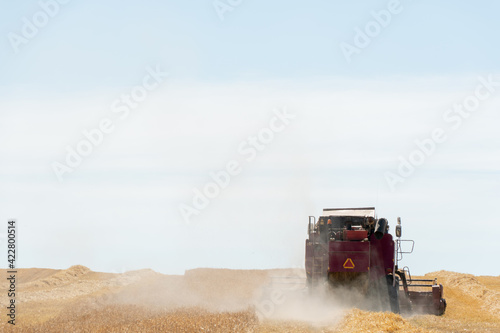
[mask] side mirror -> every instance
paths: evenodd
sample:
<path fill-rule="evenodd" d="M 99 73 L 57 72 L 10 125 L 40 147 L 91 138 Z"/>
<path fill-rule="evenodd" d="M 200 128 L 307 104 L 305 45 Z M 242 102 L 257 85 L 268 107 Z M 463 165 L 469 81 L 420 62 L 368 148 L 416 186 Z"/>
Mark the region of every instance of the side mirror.
<path fill-rule="evenodd" d="M 397 221 L 398 225 L 397 223 L 395 230 L 396 237 L 400 238 L 402 235 L 401 219 L 402 218 L 398 217 Z"/>

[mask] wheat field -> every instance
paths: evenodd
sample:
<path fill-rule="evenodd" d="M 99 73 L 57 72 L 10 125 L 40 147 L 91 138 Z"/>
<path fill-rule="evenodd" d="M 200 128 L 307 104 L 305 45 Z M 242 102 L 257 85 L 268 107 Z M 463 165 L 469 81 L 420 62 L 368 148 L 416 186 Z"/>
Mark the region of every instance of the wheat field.
<path fill-rule="evenodd" d="M 15 327 L 7 323 L 6 309 L 1 317 L 0 328 L 1 332 L 500 332 L 500 276 L 479 276 L 443 271 L 428 273 L 426 277 L 436 277 L 444 286 L 448 307 L 444 316 L 421 315 L 403 316 L 387 312 L 373 312 L 359 309 L 326 295 L 320 299 L 310 300 L 300 284 L 304 273 L 300 270 L 252 270 L 198 269 L 187 271 L 183 276 L 163 275 L 150 270 L 141 270 L 118 274 L 94 272 L 83 266 L 74 266 L 65 270 L 39 269 L 19 269 L 17 281 L 17 310 Z M 0 294 L 1 307 L 5 310 L 8 301 L 7 292 Z M 282 282 L 297 281 L 286 288 Z M 6 292 L 7 284 L 2 281 L 0 288 Z"/>

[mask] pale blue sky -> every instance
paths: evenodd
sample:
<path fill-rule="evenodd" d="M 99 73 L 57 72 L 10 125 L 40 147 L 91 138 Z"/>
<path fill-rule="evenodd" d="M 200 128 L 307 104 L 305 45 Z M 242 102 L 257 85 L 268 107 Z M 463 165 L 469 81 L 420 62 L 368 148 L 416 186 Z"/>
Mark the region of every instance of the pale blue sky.
<path fill-rule="evenodd" d="M 151 63 L 162 63 L 171 70 L 175 77 L 208 81 L 222 81 L 277 78 L 301 79 L 317 76 L 337 76 L 381 78 L 403 75 L 448 75 L 491 71 L 499 68 L 497 40 L 499 3 L 492 1 L 461 2 L 453 1 L 401 1 L 402 12 L 394 16 L 390 24 L 351 64 L 347 64 L 339 48 L 339 42 L 352 42 L 355 26 L 362 27 L 371 19 L 370 12 L 387 8 L 388 1 L 367 1 L 354 3 L 345 1 L 244 1 L 231 12 L 227 12 L 224 21 L 220 21 L 210 1 L 151 1 L 147 2 L 127 1 L 73 1 L 61 6 L 59 13 L 26 45 L 21 46 L 19 55 L 14 55 L 6 37 L 7 33 L 21 31 L 21 17 L 30 17 L 40 9 L 36 1 L 19 2 L 1 1 L 0 30 L 2 37 L 0 81 L 3 85 L 28 84 L 37 88 L 90 90 L 109 85 L 113 86 L 134 83 L 135 68 Z"/>
<path fill-rule="evenodd" d="M 479 76 L 500 81 L 498 36 L 500 3 L 492 1 L 461 2 L 401 0 L 402 11 L 348 64 L 339 46 L 341 42 L 353 43 L 356 27 L 363 29 L 372 19 L 370 12 L 386 9 L 390 1 L 279 1 L 245 0 L 221 21 L 210 1 L 72 1 L 59 7 L 59 12 L 16 54 L 9 41 L 9 33 L 21 34 L 24 16 L 30 19 L 41 9 L 38 1 L 0 1 L 0 234 L 2 222 L 13 216 L 20 221 L 20 266 L 65 268 L 78 263 L 102 271 L 151 268 L 164 273 L 182 273 L 185 269 L 197 267 L 262 268 L 302 266 L 307 215 L 318 215 L 324 207 L 377 206 L 379 215 L 389 218 L 392 227 L 397 216 L 402 216 L 405 236 L 416 240 L 416 252 L 405 262 L 419 274 L 440 269 L 498 275 L 498 268 L 491 265 L 491 255 L 500 252 L 498 216 L 484 208 L 498 207 L 500 178 L 499 88 L 454 132 L 442 118 L 446 111 L 475 92 Z M 241 161 L 243 169 L 190 227 L 184 224 L 178 206 L 191 201 L 194 189 L 210 181 L 209 173 L 221 169 L 232 159 Z M 426 138 L 437 127 L 446 129 L 449 139 L 393 193 L 384 180 L 384 172 L 397 170 L 399 156 L 408 156 L 415 148 L 414 141 Z M 104 117 L 114 120 L 115 130 L 60 184 L 50 165 L 55 161 L 64 161 L 67 146 L 75 147 L 82 139 L 82 130 L 95 128 Z M 268 125 L 275 108 L 286 106 L 297 117 L 251 162 L 246 163 L 238 151 L 239 144 Z M 170 76 L 122 121 L 110 109 L 113 102 L 142 82 L 148 68 L 158 65 Z"/>

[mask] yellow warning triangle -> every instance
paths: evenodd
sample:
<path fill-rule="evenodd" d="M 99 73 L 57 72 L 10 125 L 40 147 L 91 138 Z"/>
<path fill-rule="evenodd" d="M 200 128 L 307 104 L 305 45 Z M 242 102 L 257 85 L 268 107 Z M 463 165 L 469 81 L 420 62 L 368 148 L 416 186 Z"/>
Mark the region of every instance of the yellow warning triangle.
<path fill-rule="evenodd" d="M 347 258 L 343 265 L 343 267 L 346 269 L 353 269 L 355 266 L 352 260 L 350 259 L 352 258 Z"/>

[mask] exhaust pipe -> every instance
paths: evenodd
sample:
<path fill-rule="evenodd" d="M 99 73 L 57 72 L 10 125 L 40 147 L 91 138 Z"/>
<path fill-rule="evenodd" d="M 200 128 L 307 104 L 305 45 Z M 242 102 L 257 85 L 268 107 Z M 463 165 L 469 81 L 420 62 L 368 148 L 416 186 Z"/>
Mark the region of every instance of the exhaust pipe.
<path fill-rule="evenodd" d="M 387 229 L 388 222 L 387 219 L 383 218 L 379 219 L 378 219 L 375 225 L 374 234 L 376 239 L 378 240 L 382 239 Z"/>

